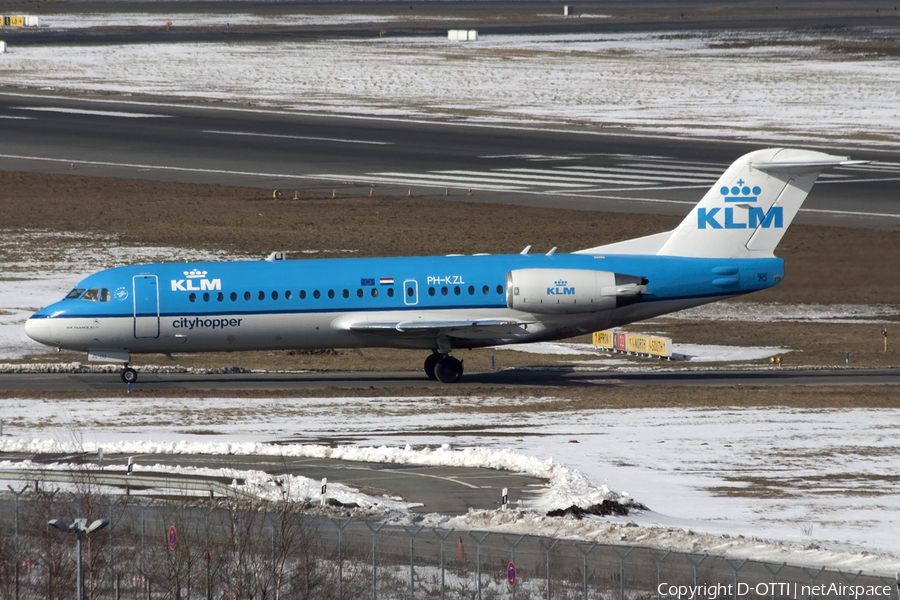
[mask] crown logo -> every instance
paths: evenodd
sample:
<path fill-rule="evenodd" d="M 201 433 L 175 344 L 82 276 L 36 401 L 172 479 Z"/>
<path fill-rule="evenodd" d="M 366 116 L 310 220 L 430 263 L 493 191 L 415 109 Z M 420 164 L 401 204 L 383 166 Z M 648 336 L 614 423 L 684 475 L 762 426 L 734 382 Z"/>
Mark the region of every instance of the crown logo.
<path fill-rule="evenodd" d="M 207 271 L 200 271 L 196 269 L 191 270 L 193 271 L 185 271 L 184 274 L 188 279 L 195 278 L 201 278 L 207 276 Z"/>
<path fill-rule="evenodd" d="M 724 186 L 720 187 L 720 193 L 725 197 L 725 202 L 756 202 L 762 190 L 759 186 L 749 187 L 742 179 L 737 181 L 737 185 L 732 187 Z"/>
<path fill-rule="evenodd" d="M 567 281 L 565 280 L 558 280 L 553 283 L 557 286 L 565 286 L 567 285 Z"/>

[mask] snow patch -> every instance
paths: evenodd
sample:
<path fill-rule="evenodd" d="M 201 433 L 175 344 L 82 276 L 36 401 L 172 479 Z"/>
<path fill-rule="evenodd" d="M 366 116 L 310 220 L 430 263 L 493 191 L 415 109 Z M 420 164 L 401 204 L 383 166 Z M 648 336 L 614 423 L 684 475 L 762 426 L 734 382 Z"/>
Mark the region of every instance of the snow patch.
<path fill-rule="evenodd" d="M 475 121 L 567 124 L 582 123 L 672 134 L 835 142 L 858 139 L 874 144 L 898 144 L 900 135 L 892 124 L 900 120 L 900 107 L 893 92 L 900 86 L 899 57 L 831 53 L 821 41 L 845 39 L 826 31 L 814 34 L 741 31 L 726 33 L 695 32 L 557 35 L 482 35 L 476 44 L 449 44 L 443 36 L 369 39 L 339 39 L 270 42 L 43 46 L 10 47 L 0 71 L 0 84 L 62 90 L 161 95 L 174 98 L 205 98 L 299 110 L 394 116 L 461 117 Z"/>

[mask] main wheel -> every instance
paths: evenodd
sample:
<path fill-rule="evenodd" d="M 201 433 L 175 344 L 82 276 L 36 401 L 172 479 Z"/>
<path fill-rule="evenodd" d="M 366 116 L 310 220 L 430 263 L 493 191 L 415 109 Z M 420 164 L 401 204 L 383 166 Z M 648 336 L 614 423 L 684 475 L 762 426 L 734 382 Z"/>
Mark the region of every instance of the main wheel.
<path fill-rule="evenodd" d="M 126 367 L 121 374 L 122 381 L 128 384 L 135 383 L 138 377 L 137 371 L 134 368 Z"/>
<path fill-rule="evenodd" d="M 456 383 L 461 379 L 463 372 L 462 362 L 450 356 L 444 356 L 438 360 L 435 369 L 435 374 L 438 380 L 444 383 Z"/>
<path fill-rule="evenodd" d="M 441 358 L 440 354 L 433 353 L 426 358 L 424 365 L 424 370 L 429 379 L 436 380 L 437 378 L 435 371 L 436 365 Z"/>

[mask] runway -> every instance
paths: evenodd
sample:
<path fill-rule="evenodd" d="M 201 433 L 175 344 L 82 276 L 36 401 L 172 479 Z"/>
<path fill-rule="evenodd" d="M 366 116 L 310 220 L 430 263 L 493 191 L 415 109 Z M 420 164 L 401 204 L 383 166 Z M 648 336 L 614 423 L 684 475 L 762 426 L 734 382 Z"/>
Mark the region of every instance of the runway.
<path fill-rule="evenodd" d="M 744 370 L 712 370 L 653 372 L 588 371 L 554 368 L 527 370 L 512 369 L 494 372 L 467 372 L 459 384 L 449 385 L 430 380 L 424 374 L 415 372 L 377 373 L 361 372 L 301 373 L 181 374 L 140 373 L 138 381 L 132 389 L 144 393 L 176 391 L 189 392 L 213 391 L 225 394 L 251 392 L 307 392 L 319 390 L 376 390 L 381 392 L 418 390 L 425 394 L 437 391 L 465 393 L 488 390 L 526 390 L 532 387 L 563 389 L 567 388 L 654 387 L 690 386 L 709 389 L 719 386 L 756 386 L 760 387 L 803 386 L 851 386 L 900 385 L 900 369 L 828 369 L 810 370 L 776 369 L 754 371 Z M 126 392 L 126 387 L 115 373 L 30 374 L 1 373 L 0 378 L 0 393 L 29 395 L 44 392 Z"/>
<path fill-rule="evenodd" d="M 26 92 L 0 89 L 0 122 L 3 128 L 0 168 L 7 170 L 234 185 L 319 193 L 414 195 L 453 200 L 648 214 L 686 214 L 735 157 L 760 147 L 760 143 L 634 135 L 622 130 L 535 127 L 354 116 L 323 116 L 275 109 L 207 103 L 177 103 Z M 894 198 L 900 175 L 900 154 L 889 151 L 824 148 L 874 163 L 835 170 L 822 176 L 796 220 L 801 223 L 900 230 L 900 208 Z"/>

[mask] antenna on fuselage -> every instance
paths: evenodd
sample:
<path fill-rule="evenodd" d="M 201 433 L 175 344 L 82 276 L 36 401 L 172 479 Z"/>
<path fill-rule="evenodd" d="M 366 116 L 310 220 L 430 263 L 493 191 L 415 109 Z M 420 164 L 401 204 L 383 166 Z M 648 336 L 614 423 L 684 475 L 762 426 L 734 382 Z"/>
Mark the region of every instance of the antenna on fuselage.
<path fill-rule="evenodd" d="M 520 254 L 525 255 L 527 255 L 532 247 L 531 245 L 527 245 L 520 253 Z"/>
<path fill-rule="evenodd" d="M 285 260 L 285 252 L 275 251 L 270 254 L 265 260 L 268 261 L 274 261 Z"/>
<path fill-rule="evenodd" d="M 553 247 L 546 255 L 546 256 L 550 256 L 554 255 L 557 249 L 557 247 Z"/>

